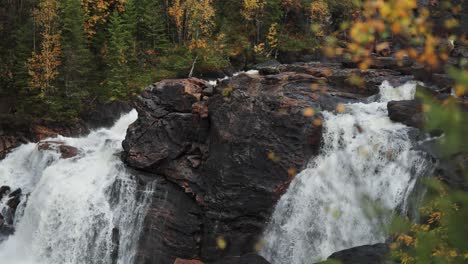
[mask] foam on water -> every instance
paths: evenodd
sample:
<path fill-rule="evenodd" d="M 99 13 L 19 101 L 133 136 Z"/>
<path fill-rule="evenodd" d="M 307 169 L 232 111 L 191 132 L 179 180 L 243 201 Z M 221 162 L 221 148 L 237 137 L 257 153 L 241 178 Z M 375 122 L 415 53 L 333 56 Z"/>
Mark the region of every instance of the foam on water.
<path fill-rule="evenodd" d="M 120 118 L 112 128 L 97 130 L 82 138 L 57 137 L 51 140 L 61 141 L 80 150 L 80 155 L 69 159 L 61 159 L 59 154 L 53 150 L 39 151 L 37 145 L 32 143 L 20 146 L 0 162 L 0 185 L 10 185 L 12 189 L 20 188 L 24 191 L 15 219 L 16 232 L 0 245 L 0 260 L 5 263 L 24 264 L 75 264 L 90 263 L 109 264 L 113 263 L 126 264 L 133 263 L 136 245 L 151 191 L 149 186 L 145 192 L 138 192 L 136 180 L 127 170 L 121 161 L 118 154 L 122 150 L 121 143 L 125 136 L 127 127 L 138 118 L 135 110 Z M 120 238 L 117 248 L 116 236 Z"/>

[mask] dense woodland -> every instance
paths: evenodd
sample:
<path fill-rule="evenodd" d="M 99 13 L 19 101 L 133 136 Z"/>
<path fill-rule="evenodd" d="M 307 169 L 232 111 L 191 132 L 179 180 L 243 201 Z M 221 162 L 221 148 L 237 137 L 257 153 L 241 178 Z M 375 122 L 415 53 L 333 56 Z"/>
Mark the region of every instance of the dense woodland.
<path fill-rule="evenodd" d="M 64 123 L 76 121 L 96 103 L 130 99 L 148 84 L 166 78 L 197 76 L 206 77 L 219 77 L 236 70 L 248 69 L 254 64 L 269 60 L 324 53 L 333 56 L 349 57 L 358 68 L 365 70 L 372 64 L 372 58 L 382 50 L 385 56 L 391 55 L 400 60 L 410 58 L 423 74 L 429 77 L 447 75 L 451 82 L 447 93 L 437 98 L 424 89 L 418 99 L 424 102 L 420 111 L 427 116 L 425 130 L 444 134 L 438 145 L 442 150 L 441 158 L 454 163 L 453 167 L 461 176 L 461 187 L 449 187 L 437 181 L 428 181 L 428 194 L 420 209 L 422 221 L 416 224 L 397 216 L 390 230 L 394 236 L 391 246 L 393 256 L 402 263 L 465 263 L 468 258 L 467 230 L 468 196 L 466 190 L 468 175 L 466 168 L 466 154 L 468 77 L 467 0 L 183 0 L 0 0 L 0 125 L 21 122 L 26 124 L 40 121 Z M 459 54 L 454 56 L 454 47 Z M 356 78 L 355 83 L 363 81 Z"/>
<path fill-rule="evenodd" d="M 145 85 L 163 78 L 176 77 L 220 75 L 220 69 L 242 69 L 253 63 L 290 53 L 315 53 L 326 34 L 339 30 L 342 21 L 351 19 L 359 5 L 351 1 L 327 0 L 164 0 L 6 0 L 0 2 L 0 94 L 10 105 L 6 112 L 22 119 L 42 119 L 61 122 L 72 120 L 97 100 L 102 101 L 122 100 L 132 96 Z"/>

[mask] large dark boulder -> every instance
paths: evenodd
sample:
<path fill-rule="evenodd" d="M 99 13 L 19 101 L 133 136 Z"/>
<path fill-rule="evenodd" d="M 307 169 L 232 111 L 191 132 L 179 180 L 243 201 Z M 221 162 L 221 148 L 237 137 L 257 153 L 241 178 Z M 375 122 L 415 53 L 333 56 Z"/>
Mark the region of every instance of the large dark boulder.
<path fill-rule="evenodd" d="M 261 73 L 260 74 L 268 75 L 266 74 L 276 74 L 280 73 L 279 66 L 282 64 L 276 60 L 271 60 L 258 64 L 254 65 L 252 69 L 257 70 Z"/>
<path fill-rule="evenodd" d="M 198 250 L 202 229 L 201 210 L 192 197 L 184 191 L 181 187 L 158 176 L 156 180 L 152 179 L 154 187 L 152 202 L 147 212 L 144 222 L 140 244 L 137 254 L 136 263 L 144 264 L 157 263 L 174 263 L 175 259 L 179 258 L 184 259 L 191 259 L 197 257 L 199 253 Z"/>
<path fill-rule="evenodd" d="M 342 264 L 388 264 L 393 263 L 388 260 L 389 249 L 387 245 L 383 243 L 378 244 L 370 245 L 365 245 L 352 248 L 344 250 L 334 253 L 328 258 L 326 263 L 334 263 L 330 260 L 338 261 Z"/>
<path fill-rule="evenodd" d="M 125 140 L 123 158 L 131 167 L 151 173 L 153 179 L 165 178 L 176 184 L 165 191 L 156 191 L 163 196 L 154 199 L 145 221 L 145 229 L 141 238 L 139 255 L 143 263 L 171 263 L 177 258 L 215 260 L 225 256 L 237 256 L 254 251 L 255 244 L 265 225 L 277 200 L 285 190 L 295 171 L 299 171 L 313 154 L 317 153 L 320 144 L 321 126 L 312 125 L 313 117 L 303 116 L 303 108 L 314 107 L 320 110 L 320 104 L 310 87 L 311 82 L 316 82 L 317 78 L 300 76 L 304 84 L 295 86 L 288 82 L 291 75 L 264 77 L 242 74 L 216 88 L 211 97 L 201 95 L 210 85 L 198 79 L 168 80 L 149 86 L 134 103 L 140 117 L 129 129 Z M 227 242 L 224 250 L 219 249 L 216 242 L 221 237 Z"/>
<path fill-rule="evenodd" d="M 75 147 L 63 144 L 65 143 L 61 141 L 42 141 L 37 144 L 38 146 L 38 150 L 43 151 L 54 151 L 60 153 L 62 159 L 68 159 L 74 157 L 78 155 L 80 151 Z"/>
<path fill-rule="evenodd" d="M 208 264 L 270 264 L 267 260 L 257 254 L 253 253 L 252 253 L 241 256 L 237 256 L 227 257 L 219 260 L 215 262 Z"/>
<path fill-rule="evenodd" d="M 406 125 L 413 127 L 419 128 L 423 128 L 425 122 L 425 118 L 422 107 L 422 103 L 418 100 L 404 100 L 400 101 L 391 101 L 387 103 L 388 112 L 390 119 L 396 122 L 400 122 Z"/>
<path fill-rule="evenodd" d="M 338 104 L 366 101 L 368 96 L 378 94 L 378 87 L 383 80 L 401 81 L 403 76 L 399 73 L 389 70 L 370 70 L 342 69 L 339 64 L 302 63 L 294 65 L 279 65 L 275 71 L 256 75 L 242 74 L 222 82 L 216 87 L 212 87 L 206 82 L 195 78 L 175 80 L 165 80 L 149 86 L 135 100 L 134 105 L 139 114 L 138 120 L 129 127 L 127 136 L 123 143 L 123 160 L 131 167 L 148 173 L 147 179 L 157 181 L 163 178 L 171 183 L 159 186 L 152 203 L 146 219 L 140 242 L 139 258 L 144 264 L 161 263 L 173 263 L 177 258 L 187 260 L 216 261 L 230 257 L 241 256 L 254 252 L 258 241 L 277 201 L 287 188 L 296 172 L 302 170 L 310 158 L 318 153 L 321 139 L 321 110 L 335 111 Z M 356 75 L 362 78 L 362 88 L 350 83 L 349 79 Z M 220 240 L 224 241 L 221 249 L 219 245 Z"/>

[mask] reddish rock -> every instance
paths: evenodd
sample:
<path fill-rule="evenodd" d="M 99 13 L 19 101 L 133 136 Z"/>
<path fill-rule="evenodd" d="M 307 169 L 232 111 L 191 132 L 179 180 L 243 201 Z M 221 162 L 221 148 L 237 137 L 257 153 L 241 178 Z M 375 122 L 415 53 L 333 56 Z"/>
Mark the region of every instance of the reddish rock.
<path fill-rule="evenodd" d="M 44 151 L 50 150 L 55 151 L 59 151 L 57 152 L 61 153 L 61 158 L 66 159 L 74 157 L 78 155 L 79 154 L 79 150 L 75 147 L 63 144 L 65 143 L 61 141 L 44 141 L 38 143 L 38 149 Z"/>
<path fill-rule="evenodd" d="M 77 148 L 70 146 L 66 145 L 62 145 L 58 147 L 61 154 L 61 158 L 66 159 L 71 158 L 77 156 L 79 152 Z"/>
<path fill-rule="evenodd" d="M 207 118 L 209 114 L 208 108 L 206 104 L 202 102 L 197 102 L 193 104 L 192 108 L 192 112 L 197 114 L 202 118 Z"/>
<path fill-rule="evenodd" d="M 197 260 L 190 260 L 177 258 L 174 262 L 174 264 L 204 264 L 204 262 Z"/>
<path fill-rule="evenodd" d="M 37 140 L 42 140 L 46 138 L 50 138 L 58 136 L 58 133 L 47 127 L 38 125 L 33 128 L 33 132 L 36 137 Z"/>

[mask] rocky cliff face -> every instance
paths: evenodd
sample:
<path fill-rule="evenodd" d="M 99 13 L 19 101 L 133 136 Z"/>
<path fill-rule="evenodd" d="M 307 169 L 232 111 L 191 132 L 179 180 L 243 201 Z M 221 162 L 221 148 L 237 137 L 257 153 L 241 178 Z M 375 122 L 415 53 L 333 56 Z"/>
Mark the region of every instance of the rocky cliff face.
<path fill-rule="evenodd" d="M 292 65 L 275 65 L 270 69 L 261 69 L 262 75 L 240 74 L 213 87 L 199 79 L 166 80 L 147 87 L 134 103 L 140 117 L 129 129 L 124 143 L 123 160 L 130 166 L 145 173 L 144 181 L 157 181 L 153 201 L 145 220 L 145 229 L 141 238 L 137 263 L 173 263 L 177 259 L 197 259 L 210 262 L 219 260 L 225 257 L 243 255 L 254 251 L 259 245 L 259 238 L 277 201 L 292 179 L 319 150 L 321 137 L 321 123 L 319 111 L 323 109 L 333 111 L 339 103 L 363 101 L 378 93 L 378 87 L 384 79 L 399 83 L 409 79 L 398 72 L 386 69 L 361 71 L 354 69 L 345 69 L 336 64 L 303 63 Z M 355 85 L 349 78 L 354 75 L 363 77 L 362 86 Z"/>

